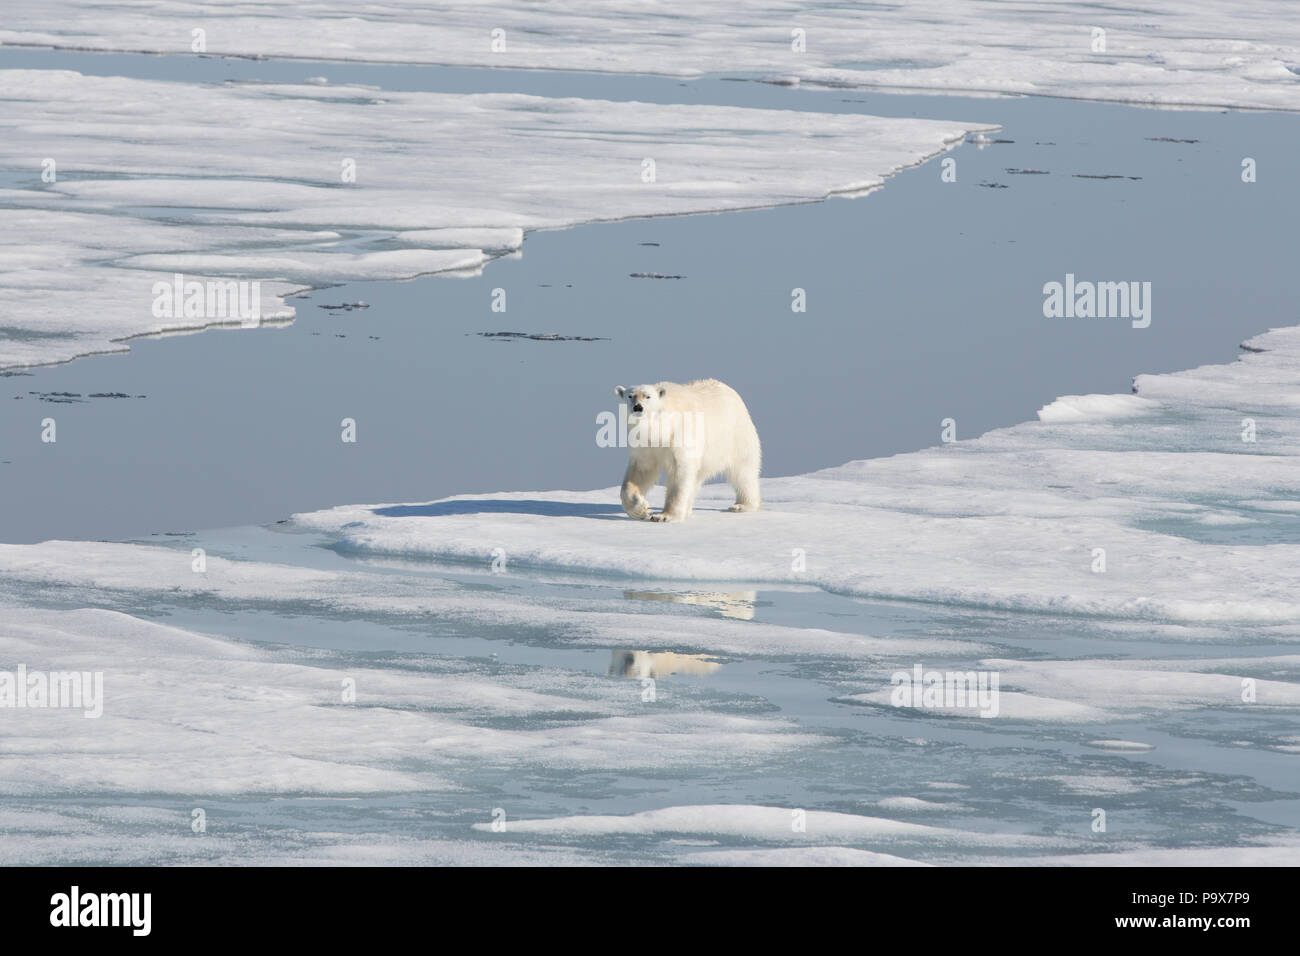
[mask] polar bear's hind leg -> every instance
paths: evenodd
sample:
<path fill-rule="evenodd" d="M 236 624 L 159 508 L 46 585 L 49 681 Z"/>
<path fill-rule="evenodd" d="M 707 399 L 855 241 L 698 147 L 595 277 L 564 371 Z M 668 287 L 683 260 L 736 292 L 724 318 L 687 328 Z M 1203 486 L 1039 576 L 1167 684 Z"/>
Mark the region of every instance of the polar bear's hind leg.
<path fill-rule="evenodd" d="M 760 507 L 759 468 L 755 463 L 745 463 L 740 467 L 734 468 L 728 472 L 727 477 L 736 494 L 736 502 L 726 510 L 730 512 L 745 512 L 758 511 Z"/>

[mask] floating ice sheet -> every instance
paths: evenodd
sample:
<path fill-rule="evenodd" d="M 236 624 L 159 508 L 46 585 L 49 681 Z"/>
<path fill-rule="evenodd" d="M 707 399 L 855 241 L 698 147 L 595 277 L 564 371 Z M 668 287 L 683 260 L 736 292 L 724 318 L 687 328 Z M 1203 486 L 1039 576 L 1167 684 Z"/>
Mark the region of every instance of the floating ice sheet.
<path fill-rule="evenodd" d="M 1300 329 L 1283 329 L 1255 338 L 1236 363 L 1136 379 L 1141 415 L 1124 396 L 1073 396 L 1069 407 L 1089 410 L 1084 416 L 1063 415 L 892 458 L 860 461 L 802 476 L 763 479 L 763 511 L 751 514 L 721 513 L 732 498 L 726 486 L 706 486 L 695 514 L 685 524 L 661 525 L 622 518 L 616 487 L 587 492 L 537 492 L 475 496 L 404 507 L 352 505 L 294 517 L 295 526 L 329 534 L 351 551 L 486 562 L 498 547 L 513 565 L 673 579 L 811 584 L 844 594 L 1016 610 L 1186 624 L 1294 625 L 1300 621 L 1300 525 L 1293 507 L 1300 496 L 1296 451 L 1300 446 Z M 1206 526 L 1249 526 L 1249 545 L 1207 542 Z M 623 452 L 611 448 L 609 472 L 621 473 Z"/>
<path fill-rule="evenodd" d="M 622 683 L 591 675 L 482 673 L 420 660 L 403 667 L 369 667 L 325 653 L 262 649 L 105 610 L 62 611 L 5 608 L 0 637 L 0 671 L 101 673 L 100 716 L 86 717 L 86 707 L 4 706 L 6 749 L 0 760 L 0 793 L 30 797 L 70 792 L 208 794 L 429 792 L 456 786 L 447 777 L 492 767 L 534 767 L 617 770 L 737 765 L 814 745 L 819 736 L 799 731 L 789 720 L 659 707 L 649 712 Z M 502 720 L 532 717 L 524 730 L 499 726 Z"/>
<path fill-rule="evenodd" d="M 1132 719 L 1162 711 L 1200 709 L 1285 712 L 1291 715 L 1300 709 L 1300 683 L 1293 678 L 1300 670 L 1300 654 L 1279 658 L 1248 658 L 1225 661 L 1143 660 L 1118 662 L 1102 660 L 1074 661 L 1029 661 L 983 660 L 970 669 L 998 674 L 999 682 L 997 718 L 1064 723 Z M 890 674 L 880 674 L 880 690 L 848 696 L 847 701 L 891 707 Z M 944 703 L 926 710 L 947 715 L 979 718 L 981 707 L 969 697 L 960 707 Z M 1122 741 L 1096 741 L 1089 745 L 1109 745 L 1109 750 L 1147 751 L 1151 747 Z M 1206 672 L 1224 666 L 1238 669 L 1238 673 Z M 1272 680 L 1260 675 L 1276 673 L 1293 679 Z"/>
<path fill-rule="evenodd" d="M 205 85 L 87 76 L 72 72 L 14 70 L 1 72 L 6 108 L 0 122 L 0 168 L 31 171 L 29 187 L 0 190 L 0 227 L 7 239 L 0 257 L 0 325 L 18 332 L 0 337 L 0 367 L 55 362 L 94 352 L 122 350 L 125 336 L 218 325 L 257 325 L 215 310 L 222 300 L 188 311 L 191 294 L 160 301 L 159 281 L 259 280 L 261 320 L 286 321 L 294 312 L 281 298 L 291 289 L 343 280 L 404 278 L 431 273 L 472 274 L 494 255 L 519 250 L 526 230 L 566 227 L 589 221 L 716 211 L 808 201 L 878 187 L 886 176 L 949 148 L 978 124 L 722 107 L 622 103 L 503 94 L 467 95 L 252 83 Z M 41 180 L 50 160 L 54 182 Z"/>
<path fill-rule="evenodd" d="M 659 6 L 624 0 L 601 4 L 598 12 L 574 0 L 528 5 L 463 1 L 424 6 L 385 0 L 359 8 L 342 0 L 325 0 L 305 8 L 286 4 L 251 6 L 241 0 L 217 0 L 198 11 L 180 0 L 142 5 L 118 1 L 97 5 L 92 19 L 78 0 L 53 0 L 8 11 L 0 42 L 98 50 L 191 53 L 199 29 L 207 54 L 691 75 L 736 71 L 790 84 L 806 81 L 875 88 L 1045 94 L 1148 103 L 1300 108 L 1300 25 L 1288 0 L 1151 0 L 1131 9 L 1077 1 L 1048 4 L 955 4 L 946 0 L 922 0 L 905 4 L 783 3 L 772 0 L 714 0 L 673 7 L 669 16 Z"/>
<path fill-rule="evenodd" d="M 754 592 L 624 592 L 624 601 L 526 596 L 504 590 L 472 589 L 429 575 L 330 571 L 205 555 L 203 572 L 195 572 L 190 550 L 125 543 L 52 541 L 34 545 L 0 545 L 0 590 L 21 601 L 46 593 L 90 606 L 131 608 L 162 602 L 192 602 L 224 610 L 259 608 L 291 613 L 306 606 L 324 615 L 376 615 L 402 622 L 437 620 L 473 627 L 550 629 L 574 647 L 621 648 L 636 656 L 648 644 L 745 657 L 814 657 L 841 661 L 912 660 L 924 656 L 978 653 L 988 648 L 974 641 L 922 636 L 868 635 L 744 620 L 736 617 L 733 608 L 756 600 Z M 720 610 L 719 616 L 695 613 L 661 614 L 664 604 Z"/>
<path fill-rule="evenodd" d="M 571 838 L 613 834 L 657 835 L 685 834 L 780 842 L 827 841 L 888 841 L 997 846 L 1049 846 L 1056 841 L 1030 835 L 985 833 L 924 825 L 879 817 L 823 811 L 801 811 L 797 808 L 744 805 L 708 805 L 700 806 L 676 806 L 626 815 L 586 816 L 512 821 L 507 833 L 534 834 Z M 491 830 L 490 824 L 474 824 L 476 830 Z"/>

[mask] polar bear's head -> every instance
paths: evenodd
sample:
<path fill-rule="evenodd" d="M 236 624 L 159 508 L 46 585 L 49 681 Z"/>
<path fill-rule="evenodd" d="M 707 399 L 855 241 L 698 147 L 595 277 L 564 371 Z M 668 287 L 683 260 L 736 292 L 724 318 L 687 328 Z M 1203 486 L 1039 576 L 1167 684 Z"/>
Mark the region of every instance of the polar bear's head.
<path fill-rule="evenodd" d="M 643 414 L 652 414 L 658 411 L 659 406 L 666 393 L 666 389 L 662 386 L 652 385 L 641 385 L 633 387 L 616 386 L 614 391 L 617 396 L 627 402 L 629 410 L 629 421 L 634 421 Z"/>

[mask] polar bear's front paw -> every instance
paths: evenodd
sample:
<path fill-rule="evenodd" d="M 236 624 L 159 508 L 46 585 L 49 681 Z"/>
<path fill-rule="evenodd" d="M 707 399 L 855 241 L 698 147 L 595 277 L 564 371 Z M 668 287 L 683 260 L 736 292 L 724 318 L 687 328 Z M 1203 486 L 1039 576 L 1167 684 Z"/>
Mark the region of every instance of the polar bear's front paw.
<path fill-rule="evenodd" d="M 636 498 L 629 501 L 624 505 L 625 511 L 629 517 L 639 520 L 644 520 L 650 518 L 651 514 L 649 506 L 646 500 L 641 496 L 637 496 Z"/>
<path fill-rule="evenodd" d="M 680 515 L 672 514 L 665 512 L 661 512 L 651 516 L 650 520 L 655 522 L 666 523 L 671 523 L 680 522 L 684 520 Z"/>
<path fill-rule="evenodd" d="M 746 503 L 741 503 L 737 502 L 726 509 L 730 513 L 750 512 L 759 510 L 757 505 Z"/>

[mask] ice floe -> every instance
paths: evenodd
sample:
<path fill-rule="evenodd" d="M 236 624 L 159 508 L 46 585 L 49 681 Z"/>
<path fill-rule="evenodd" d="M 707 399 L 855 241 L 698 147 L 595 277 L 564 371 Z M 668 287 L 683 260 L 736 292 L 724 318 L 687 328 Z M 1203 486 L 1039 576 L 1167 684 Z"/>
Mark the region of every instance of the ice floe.
<path fill-rule="evenodd" d="M 0 637 L 0 665 L 103 674 L 102 716 L 87 719 L 81 709 L 47 706 L 5 707 L 6 749 L 0 757 L 0 791 L 10 796 L 43 797 L 67 792 L 201 794 L 430 792 L 457 786 L 449 780 L 468 766 L 593 769 L 674 768 L 744 764 L 817 743 L 818 737 L 781 718 L 743 716 L 662 706 L 647 710 L 617 683 L 597 675 L 473 673 L 427 660 L 396 668 L 341 662 L 328 654 L 260 648 L 104 610 L 63 611 L 5 608 Z M 510 717 L 534 719 L 527 729 L 501 728 L 494 723 Z"/>
<path fill-rule="evenodd" d="M 1119 662 L 1102 660 L 1072 661 L 1029 661 L 981 660 L 973 669 L 999 674 L 997 718 L 1046 722 L 1092 722 L 1136 718 L 1156 712 L 1202 708 L 1229 708 L 1295 711 L 1300 708 L 1300 684 L 1294 680 L 1271 680 L 1248 675 L 1279 669 L 1288 677 L 1300 672 L 1300 655 L 1269 659 L 1247 658 L 1223 661 L 1189 661 L 1148 660 Z M 930 713 L 969 717 L 981 717 L 981 708 L 972 698 L 959 707 L 939 701 L 921 708 Z M 844 698 L 857 703 L 893 706 L 890 686 L 878 690 Z M 1147 745 L 1118 741 L 1093 742 L 1094 746 L 1121 751 L 1140 752 L 1153 749 Z M 1224 665 L 1243 668 L 1239 674 L 1203 672 Z M 881 674 L 883 684 L 889 676 Z"/>
<path fill-rule="evenodd" d="M 341 548 L 356 552 L 484 562 L 501 548 L 512 565 L 665 579 L 810 584 L 848 595 L 1187 625 L 1295 625 L 1300 622 L 1300 549 L 1294 507 L 1300 496 L 1300 425 L 1292 411 L 1300 399 L 1300 329 L 1283 329 L 1252 339 L 1238 362 L 1136 379 L 1137 396 L 1075 396 L 1067 406 L 1088 414 L 1058 415 L 910 454 L 855 462 L 802 476 L 764 478 L 764 510 L 755 514 L 727 514 L 723 486 L 706 486 L 693 519 L 667 529 L 622 517 L 616 487 L 587 492 L 538 492 L 469 496 L 423 505 L 350 505 L 294 517 L 294 527 L 329 534 Z M 1203 538 L 1208 526 L 1249 522 L 1258 544 L 1221 544 Z M 622 470 L 611 455 L 610 473 Z"/>
<path fill-rule="evenodd" d="M 511 821 L 505 834 L 542 834 L 563 839 L 599 835 L 647 835 L 684 834 L 785 842 L 810 841 L 889 841 L 998 846 L 1045 846 L 1057 841 L 1031 835 L 986 833 L 931 826 L 862 815 L 755 805 L 673 806 L 626 815 L 579 816 L 545 819 L 524 819 Z M 477 823 L 473 829 L 491 831 L 491 823 Z"/>
<path fill-rule="evenodd" d="M 792 7 L 774 0 L 713 0 L 675 8 L 667 18 L 659 8 L 624 0 L 603 4 L 598 12 L 570 0 L 534 6 L 466 0 L 423 7 L 385 0 L 359 8 L 342 0 L 326 0 L 309 8 L 252 6 L 237 0 L 218 0 L 205 6 L 201 15 L 181 0 L 164 0 L 144 6 L 117 0 L 96 8 L 103 13 L 91 21 L 75 0 L 54 0 L 9 11 L 0 42 L 80 49 L 268 57 L 667 74 L 742 73 L 789 86 L 812 83 L 880 89 L 1055 95 L 1167 105 L 1185 104 L 1300 109 L 1300 29 L 1288 0 L 1250 0 L 1229 4 L 1207 0 L 1150 0 L 1131 10 L 1076 1 L 1037 5 L 959 4 L 938 0 L 891 4 L 811 3 Z"/>
<path fill-rule="evenodd" d="M 616 659 L 631 673 L 701 664 L 670 651 L 647 652 L 642 643 L 749 657 L 815 656 L 835 660 L 914 659 L 918 656 L 979 652 L 985 645 L 943 637 L 874 635 L 738 620 L 729 612 L 734 605 L 710 600 L 709 593 L 625 592 L 625 600 L 540 598 L 462 586 L 453 581 L 426 574 L 344 572 L 229 558 L 203 553 L 200 566 L 192 550 L 126 543 L 53 541 L 34 545 L 0 545 L 0 593 L 8 592 L 15 601 L 29 601 L 35 596 L 58 595 L 62 601 L 127 609 L 153 603 L 187 601 L 225 609 L 261 607 L 287 611 L 308 607 L 321 614 L 371 614 L 405 621 L 431 619 L 498 628 L 541 627 L 555 629 L 572 646 L 616 649 Z M 665 603 L 719 610 L 719 616 L 655 613 Z"/>
<path fill-rule="evenodd" d="M 431 273 L 472 274 L 493 256 L 519 250 L 525 232 L 600 220 L 718 211 L 816 200 L 878 187 L 887 176 L 948 148 L 979 124 L 712 106 L 622 103 L 503 94 L 463 95 L 304 84 L 198 84 L 93 76 L 58 70 L 2 72 L 7 104 L 0 126 L 0 168 L 31 171 L 26 188 L 1 189 L 0 316 L 0 367 L 51 363 L 94 352 L 121 351 L 128 336 L 220 325 L 243 326 L 287 320 L 294 312 L 282 299 L 292 289 L 351 279 L 396 279 Z M 158 282 L 165 292 L 178 275 L 192 282 L 261 282 L 257 320 L 184 294 L 184 307 L 159 307 Z"/>
<path fill-rule="evenodd" d="M 922 867 L 930 864 L 890 854 L 837 846 L 818 846 L 749 850 L 717 850 L 686 853 L 680 857 L 682 863 L 718 866 L 797 867 L 850 866 L 873 867 Z"/>

